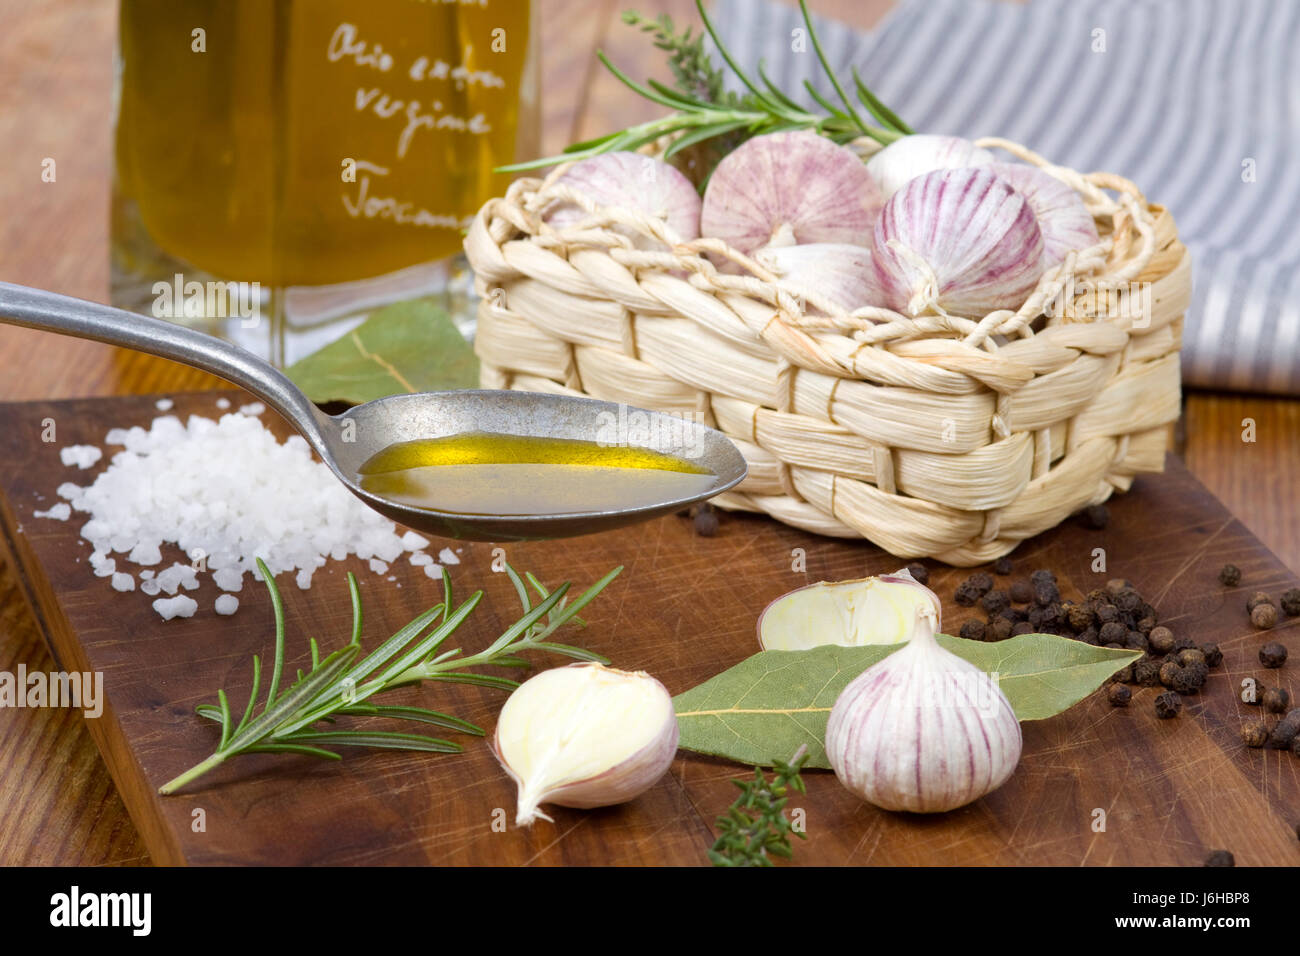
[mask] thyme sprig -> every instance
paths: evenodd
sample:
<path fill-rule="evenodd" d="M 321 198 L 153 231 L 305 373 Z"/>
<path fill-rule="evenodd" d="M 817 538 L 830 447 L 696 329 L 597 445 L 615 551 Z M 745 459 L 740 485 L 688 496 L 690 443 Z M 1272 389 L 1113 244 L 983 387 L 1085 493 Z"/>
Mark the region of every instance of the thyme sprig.
<path fill-rule="evenodd" d="M 729 70 L 748 91 L 742 96 L 723 90 L 722 72 L 714 67 L 703 48 L 703 33 L 674 34 L 672 21 L 666 17 L 651 22 L 632 12 L 628 21 L 654 34 L 657 47 L 668 51 L 677 89 L 652 79 L 639 84 L 612 63 L 602 50 L 596 53 L 601 62 L 618 80 L 641 96 L 673 111 L 664 117 L 566 147 L 562 154 L 499 168 L 499 172 L 524 171 L 587 158 L 607 152 L 635 150 L 668 135 L 676 136 L 663 155 L 667 160 L 683 150 L 718 137 L 741 133 L 744 137 L 775 132 L 810 129 L 841 144 L 866 135 L 884 144 L 913 132 L 866 87 L 856 69 L 852 71 L 853 89 L 859 103 L 879 125 L 867 123 L 834 73 L 817 36 L 805 0 L 800 0 L 801 14 L 819 62 L 841 103 L 837 107 L 806 80 L 803 86 L 825 114 L 808 111 L 775 85 L 760 62 L 756 79 L 742 70 L 721 40 L 701 0 L 695 1 L 703 27 Z"/>
<path fill-rule="evenodd" d="M 524 575 L 541 600 L 534 605 L 523 580 L 509 564 L 505 566 L 525 612 L 484 651 L 463 657 L 460 647 L 440 652 L 440 648 L 481 602 L 483 591 L 476 591 L 458 607 L 454 602 L 450 576 L 443 569 L 443 601 L 411 620 L 368 655 L 361 656 L 362 606 L 355 576 L 347 574 L 353 613 L 350 643 L 324 657 L 315 638 L 310 638 L 311 667 L 281 693 L 286 622 L 281 597 L 271 572 L 259 558 L 258 567 L 270 594 L 275 619 L 275 643 L 272 673 L 265 701 L 259 703 L 262 672 L 260 657 L 253 655 L 253 687 L 241 718 L 235 722 L 225 690 L 217 690 L 217 703 L 198 705 L 196 713 L 221 725 L 221 737 L 212 755 L 160 787 L 159 793 L 171 794 L 235 756 L 245 753 L 292 753 L 336 760 L 342 757 L 328 747 L 349 746 L 444 753 L 462 752 L 461 744 L 424 734 L 334 727 L 338 717 L 382 717 L 420 723 L 463 734 L 484 736 L 483 728 L 452 715 L 420 707 L 380 705 L 368 702 L 371 697 L 393 688 L 425 680 L 465 683 L 511 690 L 519 684 L 507 678 L 469 670 L 486 666 L 529 667 L 519 652 L 535 650 L 606 663 L 607 659 L 586 649 L 547 640 L 561 625 L 584 622 L 576 615 L 622 571 L 621 566 L 612 570 L 570 603 L 568 582 L 549 592 L 530 572 Z"/>
<path fill-rule="evenodd" d="M 793 856 L 789 835 L 793 832 L 801 839 L 806 839 L 806 833 L 794 830 L 785 812 L 789 790 L 806 793 L 800 770 L 808 758 L 806 748 L 801 746 L 788 763 L 774 760 L 774 771 L 770 782 L 760 768 L 755 766 L 753 780 L 732 780 L 742 793 L 725 814 L 716 820 L 720 836 L 707 854 L 714 865 L 722 867 L 773 866 L 770 855 L 788 859 Z"/>

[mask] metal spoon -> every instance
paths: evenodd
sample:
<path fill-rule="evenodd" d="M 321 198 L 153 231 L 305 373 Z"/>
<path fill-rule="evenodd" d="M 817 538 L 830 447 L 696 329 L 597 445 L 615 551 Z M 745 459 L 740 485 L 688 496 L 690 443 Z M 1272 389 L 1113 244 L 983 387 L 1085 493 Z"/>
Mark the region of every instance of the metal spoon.
<path fill-rule="evenodd" d="M 464 390 L 395 395 L 356 406 L 336 417 L 324 414 L 280 371 L 240 347 L 173 323 L 67 296 L 0 282 L 0 322 L 103 342 L 152 354 L 207 371 L 254 394 L 294 426 L 345 486 L 371 508 L 410 528 L 442 536 L 473 540 L 526 540 L 571 536 L 601 531 L 659 516 L 711 497 L 733 487 L 746 476 L 746 462 L 739 451 L 721 432 L 679 417 L 586 398 L 520 391 Z M 644 414 L 648 448 L 689 459 L 712 472 L 715 481 L 695 495 L 633 508 L 562 514 L 493 516 L 457 514 L 417 508 L 373 495 L 359 487 L 356 470 L 372 455 L 391 444 L 476 431 L 597 441 L 608 437 L 610 417 L 622 414 Z"/>

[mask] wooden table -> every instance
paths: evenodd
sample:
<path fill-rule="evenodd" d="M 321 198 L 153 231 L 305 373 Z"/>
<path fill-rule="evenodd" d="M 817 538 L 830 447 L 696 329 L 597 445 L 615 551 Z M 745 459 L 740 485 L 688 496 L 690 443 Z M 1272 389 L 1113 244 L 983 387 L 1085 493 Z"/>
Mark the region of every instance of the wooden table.
<path fill-rule="evenodd" d="M 99 0 L 66 0 L 56 5 L 24 0 L 0 6 L 0 141 L 7 143 L 8 159 L 0 168 L 0 279 L 103 301 L 107 298 L 108 195 L 111 170 L 110 104 L 115 6 Z M 149 859 L 77 712 L 53 709 L 0 711 L 0 864 L 145 864 Z M 1194 393 L 1186 398 L 1180 450 L 1190 470 L 1292 569 L 1300 569 L 1300 488 L 1300 400 Z M 625 0 L 538 0 L 543 26 L 544 148 L 551 153 L 567 143 L 654 115 L 655 109 L 599 73 L 592 50 L 604 48 L 634 76 L 668 76 L 648 42 L 618 20 Z M 217 388 L 218 381 L 182 366 L 93 344 L 0 326 L 0 401 Z M 36 626 L 16 588 L 11 568 L 0 568 L 0 671 L 54 669 Z M 813 10 L 865 26 L 875 21 L 888 6 L 887 0 L 813 0 Z M 667 12 L 684 21 L 693 16 L 692 0 L 640 0 L 632 6 L 647 14 Z M 56 181 L 41 181 L 43 159 L 56 160 Z M 1242 442 L 1243 420 L 1254 419 L 1256 442 Z"/>

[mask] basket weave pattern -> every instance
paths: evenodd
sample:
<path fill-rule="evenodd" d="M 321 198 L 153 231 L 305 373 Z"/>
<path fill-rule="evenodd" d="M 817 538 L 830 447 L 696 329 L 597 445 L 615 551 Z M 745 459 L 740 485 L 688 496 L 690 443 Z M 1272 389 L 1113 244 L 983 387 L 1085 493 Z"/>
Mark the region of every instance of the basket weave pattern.
<path fill-rule="evenodd" d="M 1050 172 L 1079 192 L 1097 223 L 1102 242 L 1049 270 L 1021 309 L 997 311 L 977 320 L 945 315 L 912 318 L 875 306 L 847 312 L 811 293 L 804 299 L 781 288 L 763 266 L 714 239 L 681 242 L 659 222 L 626 210 L 599 207 L 554 179 L 521 179 L 481 209 L 465 242 L 481 299 L 476 342 L 483 387 L 572 393 L 698 417 L 732 437 L 749 462 L 749 475 L 737 489 L 715 500 L 721 507 L 762 513 L 817 534 L 868 539 L 901 558 L 929 556 L 960 567 L 983 563 L 1129 484 L 1138 473 L 1160 471 L 1180 402 L 1179 346 L 1191 289 L 1190 262 L 1169 215 L 1121 177 L 1059 168 L 1008 140 L 986 139 L 978 145 L 1005 150 Z M 556 231 L 541 216 L 557 199 L 577 203 L 590 213 L 582 222 Z"/>

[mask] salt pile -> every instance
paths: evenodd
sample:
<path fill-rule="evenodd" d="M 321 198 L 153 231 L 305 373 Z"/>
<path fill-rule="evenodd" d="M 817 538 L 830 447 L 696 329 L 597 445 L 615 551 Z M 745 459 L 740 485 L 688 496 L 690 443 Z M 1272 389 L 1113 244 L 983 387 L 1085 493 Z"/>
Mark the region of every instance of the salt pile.
<path fill-rule="evenodd" d="M 152 605 L 166 619 L 192 616 L 198 603 L 178 591 L 198 588 L 198 573 L 206 569 L 223 592 L 239 592 L 246 572 L 261 580 L 254 561 L 259 556 L 275 575 L 293 571 L 299 588 L 310 589 L 312 574 L 330 558 L 341 560 L 353 553 L 381 575 L 406 552 L 429 573 L 438 568 L 423 550 L 429 540 L 413 532 L 398 534 L 395 525 L 360 502 L 321 464 L 312 459 L 307 442 L 295 435 L 281 445 L 253 414 L 263 409 L 248 406 L 217 421 L 193 415 L 184 424 L 174 414 L 155 418 L 149 428 L 112 429 L 104 443 L 123 447 L 89 487 L 61 483 L 57 492 L 74 510 L 90 515 L 80 534 L 94 547 L 89 562 L 96 576 L 112 578 L 115 589 L 131 590 L 135 578 L 117 565 L 161 566 L 163 546 L 176 545 L 194 562 L 139 572 L 140 590 L 150 596 L 166 593 Z M 80 464 L 102 454 L 93 446 L 73 446 L 77 451 L 63 457 L 68 464 Z M 222 596 L 216 611 L 234 614 L 239 600 Z M 66 506 L 54 505 L 52 518 Z"/>

